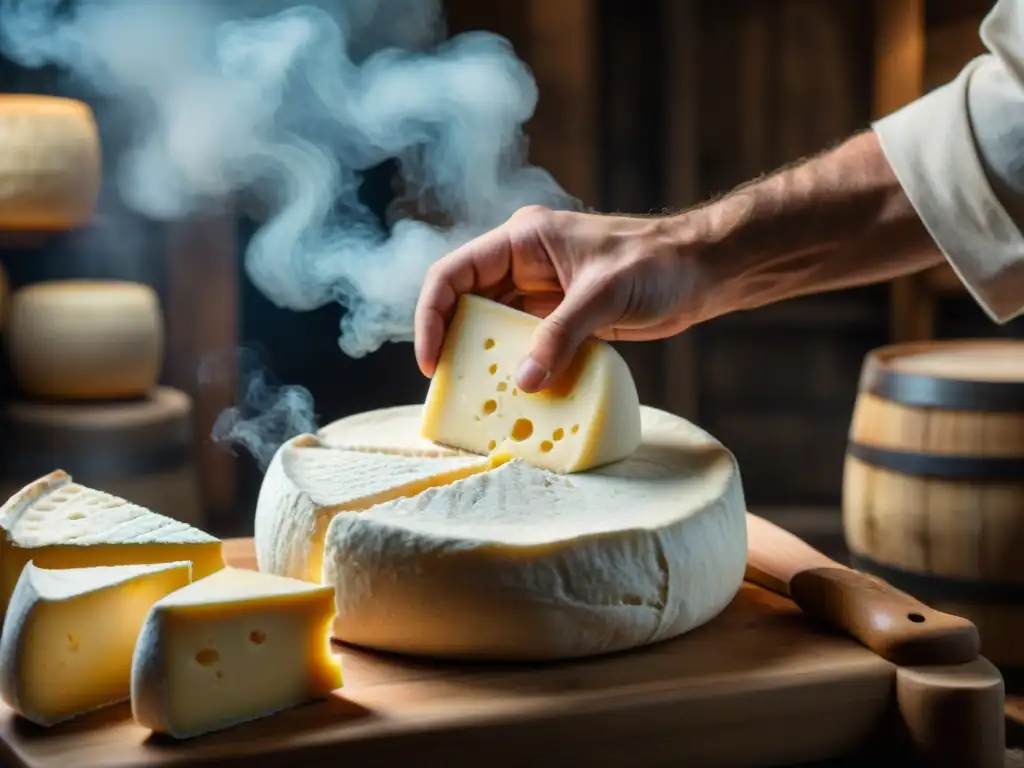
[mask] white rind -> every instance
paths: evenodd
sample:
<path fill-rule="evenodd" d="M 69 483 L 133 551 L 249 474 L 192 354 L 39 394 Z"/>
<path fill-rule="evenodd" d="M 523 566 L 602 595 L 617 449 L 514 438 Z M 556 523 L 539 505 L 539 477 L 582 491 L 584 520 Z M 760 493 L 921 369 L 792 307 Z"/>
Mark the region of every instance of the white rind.
<path fill-rule="evenodd" d="M 470 454 L 420 455 L 382 451 L 359 452 L 329 446 L 313 435 L 300 435 L 279 447 L 266 472 L 257 501 L 254 528 L 254 537 L 258 567 L 261 572 L 293 578 L 315 580 L 319 578 L 320 562 L 320 545 L 330 517 L 336 508 L 359 503 L 360 499 L 385 492 L 390 488 L 436 473 L 443 473 L 485 464 L 486 459 Z"/>
<path fill-rule="evenodd" d="M 335 517 L 328 528 L 323 583 L 335 585 L 338 613 L 334 633 L 345 642 L 381 650 L 438 657 L 537 660 L 575 658 L 629 649 L 680 635 L 709 621 L 729 603 L 742 583 L 746 558 L 745 503 L 737 464 L 732 454 L 705 432 L 679 417 L 642 407 L 643 442 L 630 458 L 596 470 L 563 477 L 517 463 L 360 513 Z M 489 520 L 486 512 L 499 506 L 474 502 L 489 495 L 508 504 Z M 420 407 L 410 406 L 383 417 L 409 419 Z M 516 503 L 517 492 L 534 503 Z M 550 493 L 531 484 L 553 488 Z M 503 474 L 509 481 L 497 487 Z"/>

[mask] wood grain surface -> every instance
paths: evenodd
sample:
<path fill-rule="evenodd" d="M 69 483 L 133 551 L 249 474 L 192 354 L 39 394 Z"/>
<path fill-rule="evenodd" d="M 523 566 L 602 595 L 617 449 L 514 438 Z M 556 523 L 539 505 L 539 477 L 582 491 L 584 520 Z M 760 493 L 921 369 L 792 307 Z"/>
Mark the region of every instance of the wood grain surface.
<path fill-rule="evenodd" d="M 791 765 L 847 755 L 893 726 L 896 668 L 859 644 L 806 618 L 790 601 L 746 584 L 726 611 L 708 625 L 680 638 L 633 652 L 573 663 L 508 665 L 455 664 L 387 657 L 343 647 L 346 686 L 328 700 L 300 707 L 263 720 L 185 742 L 158 739 L 133 723 L 126 704 L 47 730 L 29 726 L 8 711 L 0 711 L 0 764 L 33 768 L 241 765 L 306 766 L 347 764 L 363 766 L 407 764 L 437 757 L 449 765 L 650 765 L 751 766 Z M 237 539 L 226 544 L 230 563 L 242 567 L 254 567 L 251 541 Z"/>

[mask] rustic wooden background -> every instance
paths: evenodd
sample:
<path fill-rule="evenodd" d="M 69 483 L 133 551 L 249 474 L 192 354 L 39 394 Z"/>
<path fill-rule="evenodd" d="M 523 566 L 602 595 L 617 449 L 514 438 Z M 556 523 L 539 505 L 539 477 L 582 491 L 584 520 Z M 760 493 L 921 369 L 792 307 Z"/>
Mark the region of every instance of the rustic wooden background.
<path fill-rule="evenodd" d="M 823 149 L 867 125 L 880 106 L 903 94 L 942 83 L 981 50 L 976 30 L 990 0 L 561 0 L 446 0 L 451 32 L 485 29 L 507 36 L 535 74 L 542 97 L 529 131 L 532 157 L 588 206 L 608 211 L 648 212 L 685 207 L 779 166 Z M 260 475 L 248 457 L 231 455 L 209 441 L 211 423 L 236 397 L 237 378 L 230 366 L 217 386 L 200 387 L 194 372 L 207 352 L 251 341 L 262 347 L 281 381 L 306 385 L 314 394 L 322 421 L 368 408 L 420 399 L 426 389 L 405 345 L 393 345 L 360 361 L 346 359 L 335 347 L 337 308 L 301 315 L 277 310 L 255 292 L 240 268 L 239 252 L 252 228 L 245 220 L 226 212 L 166 228 L 125 215 L 42 246 L 0 248 L 0 258 L 16 285 L 44 278 L 85 275 L 118 275 L 151 283 L 161 292 L 169 326 L 165 380 L 190 392 L 196 400 L 196 435 L 212 531 L 226 535 L 248 533 Z M 718 320 L 664 343 L 622 345 L 646 403 L 687 415 L 724 441 L 739 456 L 751 505 L 838 509 L 846 433 L 862 355 L 894 338 L 891 288 L 883 286 L 799 300 Z M 963 294 L 946 292 L 935 310 L 934 327 L 939 336 L 1020 334 L 1020 323 L 995 329 Z M 54 92 L 53 72 L 28 72 L 0 67 L 0 90 Z M 0 379 L 0 399 L 13 396 L 9 378 Z M 907 51 L 918 53 L 919 68 L 908 72 Z M 378 192 L 385 196 L 389 181 L 382 175 Z"/>

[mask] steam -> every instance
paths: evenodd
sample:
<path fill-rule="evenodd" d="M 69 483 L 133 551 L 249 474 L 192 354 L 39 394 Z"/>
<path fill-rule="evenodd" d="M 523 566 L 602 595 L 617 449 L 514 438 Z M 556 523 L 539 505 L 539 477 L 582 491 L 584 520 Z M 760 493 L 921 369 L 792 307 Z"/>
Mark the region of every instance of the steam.
<path fill-rule="evenodd" d="M 213 430 L 215 439 L 228 445 L 240 445 L 249 451 L 262 470 L 267 467 L 278 447 L 290 438 L 302 433 L 315 433 L 318 429 L 312 395 L 306 388 L 295 385 L 283 385 L 271 372 L 266 361 L 255 349 L 243 347 L 237 354 L 222 352 L 209 355 L 201 364 L 198 374 L 200 384 L 213 384 L 226 378 L 224 369 L 233 359 L 242 383 L 240 403 L 223 411 L 216 420 Z"/>
<path fill-rule="evenodd" d="M 532 115 L 538 95 L 532 76 L 502 37 L 474 32 L 444 42 L 440 0 L 323 0 L 296 6 L 282 0 L 78 0 L 0 0 L 0 52 L 27 67 L 55 64 L 69 73 L 76 85 L 117 106 L 118 120 L 128 118 L 130 145 L 112 161 L 118 190 L 127 207 L 156 220 L 177 220 L 227 201 L 255 203 L 265 215 L 244 256 L 247 274 L 258 289 L 280 307 L 304 312 L 337 302 L 343 309 L 338 344 L 350 357 L 362 357 L 388 342 L 411 341 L 414 306 L 427 266 L 459 244 L 507 219 L 518 207 L 535 202 L 554 207 L 577 206 L 546 171 L 526 164 L 522 124 Z M 386 225 L 358 198 L 364 172 L 389 160 L 397 160 L 406 204 L 392 208 Z M 250 394 L 250 402 L 277 413 L 278 401 Z M 298 407 L 289 390 L 276 389 L 283 407 Z M 248 434 L 241 420 L 220 436 Z M 412 209 L 429 214 L 413 219 Z"/>

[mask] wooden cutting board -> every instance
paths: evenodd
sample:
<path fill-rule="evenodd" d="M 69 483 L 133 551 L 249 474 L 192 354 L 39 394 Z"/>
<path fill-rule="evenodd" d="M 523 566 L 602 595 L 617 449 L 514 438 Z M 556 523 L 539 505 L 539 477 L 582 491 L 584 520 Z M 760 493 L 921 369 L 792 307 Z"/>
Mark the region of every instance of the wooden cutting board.
<path fill-rule="evenodd" d="M 0 765 L 30 768 L 140 768 L 144 766 L 356 766 L 411 765 L 438 758 L 448 766 L 550 765 L 749 766 L 789 765 L 843 756 L 893 732 L 901 719 L 896 705 L 897 668 L 852 640 L 810 621 L 789 600 L 746 584 L 726 611 L 711 623 L 683 637 L 633 652 L 573 663 L 504 665 L 455 664 L 386 657 L 341 646 L 346 685 L 330 699 L 183 743 L 155 737 L 132 721 L 126 704 L 49 729 L 37 728 L 0 709 Z M 226 542 L 228 561 L 237 567 L 256 567 L 250 539 Z"/>

